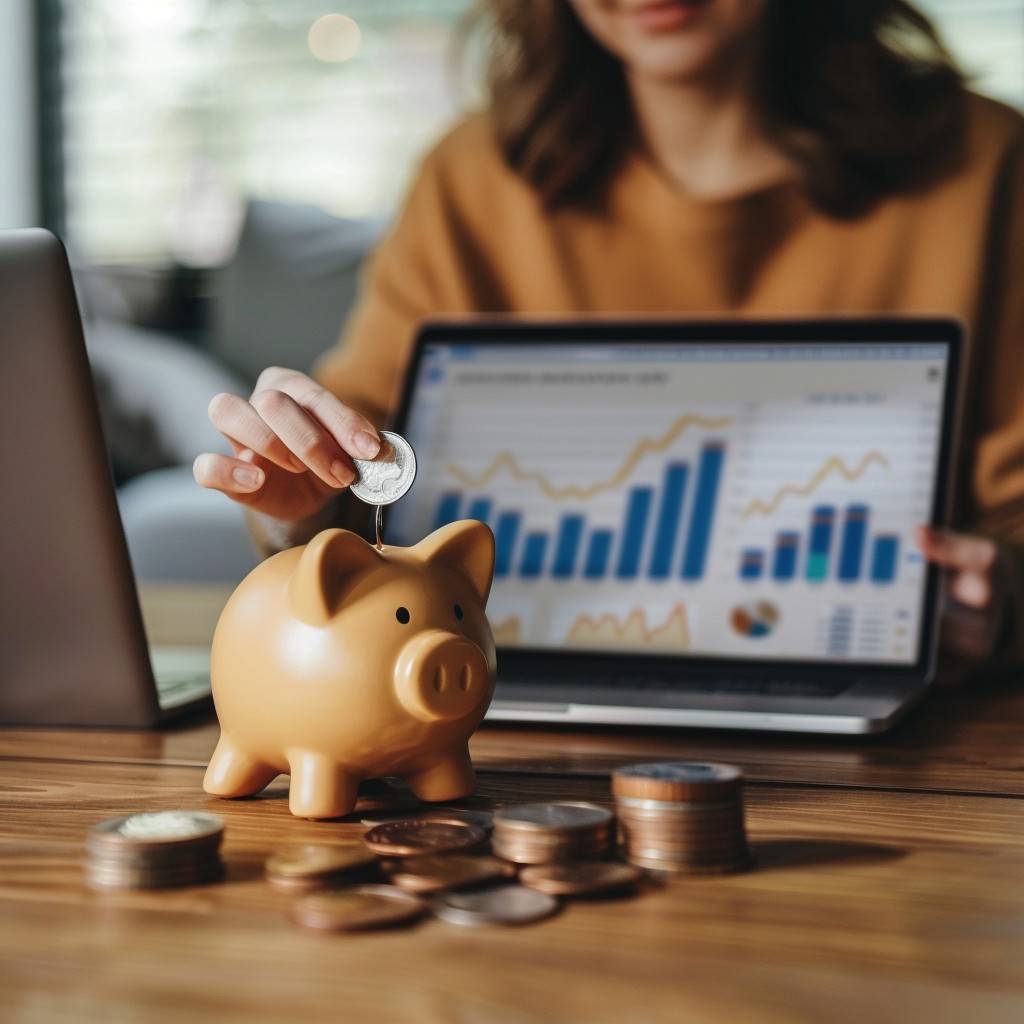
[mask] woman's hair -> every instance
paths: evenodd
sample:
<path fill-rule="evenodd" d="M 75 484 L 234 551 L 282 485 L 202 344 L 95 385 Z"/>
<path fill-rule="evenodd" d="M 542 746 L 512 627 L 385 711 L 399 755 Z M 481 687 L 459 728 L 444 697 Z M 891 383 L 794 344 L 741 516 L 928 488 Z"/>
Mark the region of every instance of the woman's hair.
<path fill-rule="evenodd" d="M 754 92 L 766 132 L 797 165 L 810 200 L 820 209 L 836 217 L 853 217 L 887 194 L 908 192 L 942 176 L 958 162 L 965 132 L 965 94 L 963 77 L 928 19 L 905 0 L 768 0 L 759 40 Z M 584 201 L 599 190 L 633 137 L 633 118 L 621 63 L 588 35 L 567 0 L 486 0 L 484 16 L 490 27 L 489 83 L 492 121 L 505 159 L 551 206 Z"/>

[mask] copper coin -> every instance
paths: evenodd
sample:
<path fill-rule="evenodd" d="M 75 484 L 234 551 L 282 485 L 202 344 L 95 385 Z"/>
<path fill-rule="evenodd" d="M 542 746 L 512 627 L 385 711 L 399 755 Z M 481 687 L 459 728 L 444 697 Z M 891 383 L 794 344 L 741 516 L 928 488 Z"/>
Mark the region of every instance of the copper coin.
<path fill-rule="evenodd" d="M 489 832 L 493 829 L 493 813 L 489 811 L 444 807 L 390 812 L 384 810 L 368 812 L 361 816 L 362 824 L 371 827 L 383 823 L 412 820 L 455 820 L 475 825 Z"/>
<path fill-rule="evenodd" d="M 437 818 L 421 819 L 417 818 L 383 823 L 372 828 L 364 834 L 363 839 L 369 849 L 382 856 L 415 856 L 420 854 L 437 853 L 474 847 L 484 842 L 486 838 L 485 831 L 477 826 L 453 819 Z"/>
<path fill-rule="evenodd" d="M 618 797 L 677 802 L 712 800 L 722 800 L 739 793 L 742 785 L 742 770 L 735 766 L 710 762 L 661 762 L 636 764 L 616 769 L 612 774 L 612 791 Z"/>
<path fill-rule="evenodd" d="M 304 897 L 295 902 L 290 911 L 292 918 L 303 927 L 329 931 L 355 931 L 391 927 L 414 920 L 425 912 L 426 904 L 415 896 L 392 886 L 382 885 L 368 885 L 349 889 L 318 893 Z"/>
<path fill-rule="evenodd" d="M 633 865 L 608 861 L 579 861 L 565 864 L 533 866 L 523 869 L 518 878 L 521 884 L 552 895 L 585 895 L 625 888 L 634 885 L 642 876 L 642 871 Z"/>
<path fill-rule="evenodd" d="M 492 857 L 476 857 L 461 855 L 418 856 L 398 862 L 388 871 L 391 883 L 408 891 L 429 893 L 462 888 L 501 878 L 513 877 L 516 871 L 509 864 Z"/>
<path fill-rule="evenodd" d="M 374 863 L 376 859 L 373 853 L 360 843 L 334 845 L 322 844 L 307 844 L 277 851 L 266 861 L 265 868 L 268 875 L 297 879 L 337 874 L 360 870 Z"/>

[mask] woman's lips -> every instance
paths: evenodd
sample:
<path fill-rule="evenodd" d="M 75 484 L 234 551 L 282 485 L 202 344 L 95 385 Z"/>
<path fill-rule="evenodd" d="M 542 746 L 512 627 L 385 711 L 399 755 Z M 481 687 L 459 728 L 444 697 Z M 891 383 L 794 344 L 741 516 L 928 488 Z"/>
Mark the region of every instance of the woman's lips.
<path fill-rule="evenodd" d="M 643 30 L 652 32 L 677 30 L 686 27 L 698 16 L 710 0 L 656 0 L 656 2 L 647 3 L 629 9 L 625 12 L 630 19 Z"/>

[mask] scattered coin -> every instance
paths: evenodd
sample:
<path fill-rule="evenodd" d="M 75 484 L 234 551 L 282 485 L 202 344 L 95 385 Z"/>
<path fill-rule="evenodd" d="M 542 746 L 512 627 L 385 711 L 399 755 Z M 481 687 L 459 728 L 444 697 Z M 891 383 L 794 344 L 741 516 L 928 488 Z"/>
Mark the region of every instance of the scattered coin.
<path fill-rule="evenodd" d="M 166 811 L 140 814 L 106 820 L 92 827 L 86 837 L 85 884 L 94 889 L 150 889 L 180 887 L 209 882 L 223 877 L 224 869 L 219 853 L 224 827 L 222 819 L 206 812 Z"/>
<path fill-rule="evenodd" d="M 329 888 L 342 880 L 367 871 L 376 863 L 376 857 L 365 845 L 352 843 L 343 845 L 309 844 L 278 851 L 269 858 L 264 866 L 267 883 L 279 891 L 291 894 L 301 894 Z"/>
<path fill-rule="evenodd" d="M 416 818 L 382 823 L 368 830 L 362 839 L 372 851 L 383 856 L 403 857 L 473 848 L 486 841 L 486 832 L 477 826 L 455 819 L 432 817 L 426 819 Z"/>
<path fill-rule="evenodd" d="M 483 856 L 431 855 L 406 859 L 395 863 L 389 870 L 390 881 L 405 890 L 414 892 L 429 893 L 462 888 L 512 876 L 516 873 L 510 865 L 496 858 Z"/>
<path fill-rule="evenodd" d="M 392 504 L 406 494 L 413 484 L 416 474 L 416 457 L 409 442 L 402 435 L 382 429 L 379 433 L 382 441 L 381 450 L 373 460 L 352 459 L 359 477 L 349 488 L 362 502 L 378 506 Z"/>
<path fill-rule="evenodd" d="M 530 923 L 552 915 L 559 907 L 558 900 L 551 895 L 513 883 L 479 889 L 445 893 L 435 898 L 432 908 L 435 915 L 453 924 L 472 926 L 488 924 L 516 925 Z"/>
<path fill-rule="evenodd" d="M 415 920 L 426 911 L 427 905 L 417 897 L 393 886 L 383 885 L 366 885 L 350 889 L 318 893 L 298 899 L 290 910 L 291 917 L 303 927 L 329 931 L 356 931 L 392 927 Z"/>
<path fill-rule="evenodd" d="M 420 809 L 405 811 L 390 811 L 382 810 L 366 812 L 361 818 L 362 824 L 370 827 L 383 823 L 416 819 L 425 820 L 456 820 L 475 825 L 489 832 L 493 829 L 493 811 L 475 810 L 438 806 L 430 809 Z"/>
<path fill-rule="evenodd" d="M 581 862 L 562 864 L 534 865 L 523 869 L 518 878 L 522 885 L 553 895 L 579 896 L 624 889 L 635 885 L 644 873 L 637 867 L 619 862 L 599 861 Z"/>
<path fill-rule="evenodd" d="M 276 852 L 267 861 L 265 867 L 268 872 L 287 877 L 298 878 L 340 873 L 364 868 L 376 861 L 374 854 L 364 846 L 353 843 L 344 845 L 332 845 L 310 844 Z"/>

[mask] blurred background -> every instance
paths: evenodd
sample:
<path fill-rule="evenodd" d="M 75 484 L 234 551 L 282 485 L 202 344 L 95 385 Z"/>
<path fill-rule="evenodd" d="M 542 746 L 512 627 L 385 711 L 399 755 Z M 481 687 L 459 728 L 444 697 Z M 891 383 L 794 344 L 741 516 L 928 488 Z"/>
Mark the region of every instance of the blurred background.
<path fill-rule="evenodd" d="M 362 260 L 393 216 L 421 156 L 461 113 L 485 103 L 479 48 L 464 28 L 473 0 L 352 0 L 332 10 L 317 0 L 0 0 L 0 228 L 42 224 L 64 237 L 71 255 L 129 546 L 140 579 L 237 581 L 256 562 L 236 505 L 193 484 L 190 465 L 198 452 L 225 448 L 204 415 L 208 399 L 219 390 L 247 393 L 261 368 L 276 363 L 304 369 L 336 339 L 353 300 Z M 1024 0 L 918 0 L 980 91 L 1024 108 Z"/>

